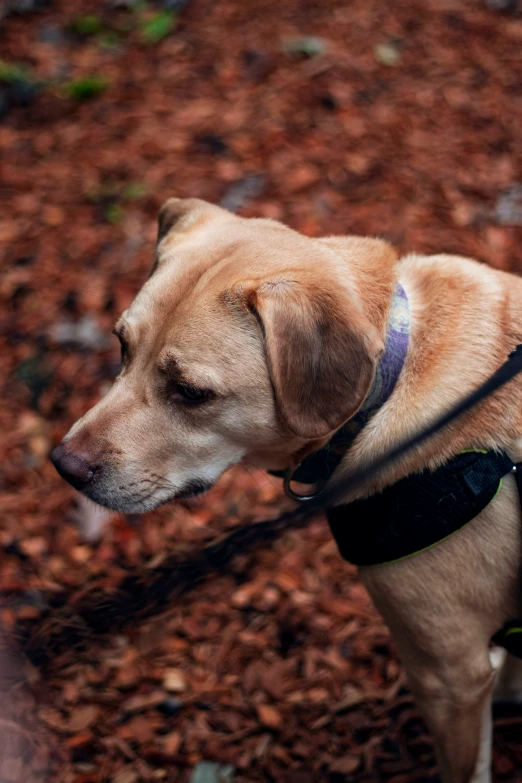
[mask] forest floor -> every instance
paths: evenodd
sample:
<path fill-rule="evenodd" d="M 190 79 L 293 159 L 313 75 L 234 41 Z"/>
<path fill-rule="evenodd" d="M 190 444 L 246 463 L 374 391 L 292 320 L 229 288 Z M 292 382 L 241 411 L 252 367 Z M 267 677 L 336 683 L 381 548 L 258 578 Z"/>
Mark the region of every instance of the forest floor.
<path fill-rule="evenodd" d="M 304 234 L 355 233 L 383 236 L 402 251 L 463 253 L 505 270 L 522 272 L 522 69 L 522 17 L 514 10 L 502 13 L 480 0 L 323 0 L 200 0 L 154 3 L 47 0 L 5 0 L 0 5 L 0 133 L 1 361 L 2 369 L 0 519 L 0 616 L 6 631 L 30 623 L 36 647 L 45 645 L 50 606 L 69 606 L 93 583 L 108 593 L 130 572 L 144 572 L 165 555 L 230 529 L 244 518 L 263 518 L 285 507 L 279 480 L 235 468 L 204 498 L 132 519 L 116 514 L 96 515 L 57 475 L 48 459 L 50 448 L 105 390 L 118 369 L 118 349 L 110 329 L 143 283 L 152 262 L 158 208 L 171 195 L 200 197 L 247 215 L 279 218 Z M 82 648 L 54 649 L 44 669 L 37 654 L 29 664 L 6 640 L 0 680 L 0 780 L 4 783 L 226 783 L 381 783 L 435 783 L 433 745 L 410 696 L 390 636 L 351 567 L 342 562 L 323 519 L 241 559 L 228 574 L 206 581 L 154 618 L 95 636 Z M 522 716 L 503 714 L 496 724 L 494 767 L 496 780 L 514 783 L 522 776 Z"/>

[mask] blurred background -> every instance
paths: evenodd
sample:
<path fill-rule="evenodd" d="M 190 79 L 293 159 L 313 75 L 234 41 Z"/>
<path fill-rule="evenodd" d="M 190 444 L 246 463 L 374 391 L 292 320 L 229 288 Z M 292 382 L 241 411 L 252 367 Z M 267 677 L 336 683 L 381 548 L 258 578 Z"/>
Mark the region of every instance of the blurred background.
<path fill-rule="evenodd" d="M 197 544 L 249 517 L 262 518 L 284 506 L 278 481 L 259 473 L 232 470 L 205 498 L 131 520 L 81 503 L 48 462 L 50 448 L 104 391 L 119 369 L 119 351 L 111 326 L 136 294 L 152 263 L 158 208 L 168 196 L 198 196 L 245 215 L 275 217 L 305 234 L 354 233 L 384 236 L 402 252 L 460 252 L 507 271 L 522 272 L 522 15 L 515 0 L 251 0 L 77 1 L 57 0 L 1 0 L 0 5 L 0 133 L 1 371 L 0 618 L 7 631 L 23 620 L 37 626 L 53 601 L 66 605 L 93 582 L 110 591 L 131 568 L 146 568 L 180 545 Z M 0 778 L 3 783 L 77 783 L 163 781 L 170 783 L 435 782 L 436 776 L 431 742 L 408 693 L 389 636 L 351 568 L 342 562 L 320 519 L 305 532 L 293 533 L 236 565 L 233 571 L 181 598 L 159 618 L 93 641 L 86 650 L 56 650 L 55 666 L 45 674 L 15 653 L 15 667 L 0 666 L 5 696 L 0 702 Z M 521 717 L 504 715 L 498 719 L 494 762 L 497 781 L 519 781 L 522 764 Z"/>

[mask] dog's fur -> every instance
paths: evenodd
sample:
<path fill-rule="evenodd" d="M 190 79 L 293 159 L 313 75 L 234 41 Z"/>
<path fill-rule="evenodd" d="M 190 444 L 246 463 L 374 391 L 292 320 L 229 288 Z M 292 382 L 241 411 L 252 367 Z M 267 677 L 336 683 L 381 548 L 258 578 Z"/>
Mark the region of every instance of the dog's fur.
<path fill-rule="evenodd" d="M 240 461 L 271 469 L 286 468 L 323 444 L 362 405 L 384 347 L 389 307 L 397 278 L 409 296 L 413 327 L 407 359 L 394 393 L 355 441 L 340 470 L 348 470 L 373 457 L 432 420 L 489 376 L 522 339 L 522 280 L 467 259 L 446 255 L 399 258 L 384 241 L 356 237 L 306 238 L 274 221 L 241 218 L 199 200 L 170 199 L 161 211 L 156 259 L 150 278 L 116 327 L 126 346 L 122 372 L 107 395 L 70 430 L 62 448 L 93 467 L 94 478 L 82 491 L 97 502 L 126 512 L 143 512 L 175 497 L 208 488 L 230 466 Z M 361 577 L 393 633 L 416 698 L 435 739 L 444 783 L 486 783 L 490 778 L 490 703 L 494 678 L 488 655 L 488 641 L 506 620 L 521 613 L 521 511 L 513 477 L 508 476 L 494 500 L 473 523 L 436 547 L 401 563 L 361 569 Z M 515 459 L 522 459 L 522 383 L 516 379 L 439 435 L 372 481 L 359 495 L 368 494 L 416 470 L 437 465 L 464 449 L 502 447 Z M 522 668 L 509 658 L 499 681 L 503 696 L 522 697 Z M 202 404 L 188 404 L 181 383 L 213 392 Z"/>

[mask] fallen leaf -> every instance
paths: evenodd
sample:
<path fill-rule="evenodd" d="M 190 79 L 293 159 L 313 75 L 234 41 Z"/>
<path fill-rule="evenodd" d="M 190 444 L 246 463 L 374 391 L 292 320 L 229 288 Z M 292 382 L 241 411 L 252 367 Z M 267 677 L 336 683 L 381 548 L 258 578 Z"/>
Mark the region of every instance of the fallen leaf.
<path fill-rule="evenodd" d="M 330 763 L 329 768 L 330 772 L 345 775 L 349 775 L 356 771 L 361 764 L 361 760 L 359 756 L 349 754 L 338 759 L 337 759 Z"/>
<path fill-rule="evenodd" d="M 171 669 L 166 671 L 163 681 L 163 687 L 169 692 L 176 693 L 185 691 L 187 686 L 183 672 L 178 669 Z"/>
<path fill-rule="evenodd" d="M 139 775 L 134 769 L 130 768 L 126 768 L 118 773 L 111 779 L 111 783 L 136 783 L 139 779 Z"/>
<path fill-rule="evenodd" d="M 265 726 L 272 729 L 277 729 L 281 728 L 283 722 L 281 714 L 275 707 L 265 704 L 256 704 L 256 709 L 260 722 Z"/>
<path fill-rule="evenodd" d="M 71 711 L 67 720 L 64 725 L 64 729 L 71 734 L 82 732 L 94 723 L 100 714 L 100 707 L 96 705 L 90 704 L 77 707 Z"/>

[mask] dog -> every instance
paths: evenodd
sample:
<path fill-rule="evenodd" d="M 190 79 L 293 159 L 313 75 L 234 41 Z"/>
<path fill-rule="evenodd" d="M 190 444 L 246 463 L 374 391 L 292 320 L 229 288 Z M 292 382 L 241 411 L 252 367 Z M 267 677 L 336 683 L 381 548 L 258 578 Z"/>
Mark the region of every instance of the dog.
<path fill-rule="evenodd" d="M 94 502 L 126 513 L 145 512 L 165 502 L 207 491 L 228 468 L 240 462 L 271 470 L 286 470 L 323 446 L 340 427 L 357 413 L 369 392 L 385 343 L 390 305 L 398 280 L 407 295 L 412 319 L 408 351 L 393 393 L 354 441 L 337 471 L 340 476 L 382 453 L 386 449 L 432 421 L 491 375 L 522 337 L 522 279 L 468 259 L 447 255 L 399 257 L 393 247 L 380 239 L 351 236 L 308 238 L 274 220 L 240 217 L 200 200 L 171 198 L 161 209 L 155 258 L 150 277 L 114 329 L 122 348 L 122 370 L 109 392 L 75 424 L 51 456 L 60 474 Z M 491 701 L 496 677 L 489 658 L 490 637 L 510 618 L 521 616 L 522 532 L 520 503 L 513 476 L 507 476 L 494 499 L 473 522 L 440 544 L 401 562 L 360 568 L 360 576 L 391 631 L 419 707 L 434 738 L 443 783 L 489 783 L 491 742 Z M 513 381 L 438 435 L 367 482 L 350 500 L 377 492 L 411 473 L 435 468 L 465 449 L 504 449 L 514 461 L 522 460 L 522 382 Z M 522 702 L 522 661 L 508 655 L 497 680 L 498 697 Z"/>

